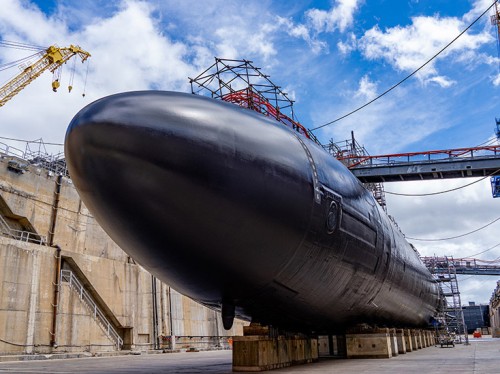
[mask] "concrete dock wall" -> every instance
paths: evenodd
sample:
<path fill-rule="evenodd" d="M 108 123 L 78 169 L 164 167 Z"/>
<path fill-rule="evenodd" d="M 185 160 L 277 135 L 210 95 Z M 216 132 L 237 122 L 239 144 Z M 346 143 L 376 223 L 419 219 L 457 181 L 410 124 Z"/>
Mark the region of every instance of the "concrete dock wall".
<path fill-rule="evenodd" d="M 106 315 L 123 338 L 125 347 L 131 349 L 174 348 L 211 348 L 217 346 L 228 347 L 228 336 L 242 335 L 243 321 L 236 321 L 232 331 L 223 331 L 220 314 L 181 295 L 156 279 L 119 248 L 105 233 L 82 202 L 69 178 L 61 178 L 33 165 L 22 173 L 8 167 L 9 156 L 0 158 L 0 300 L 0 354 L 114 350 L 118 348 L 95 318 L 91 309 L 69 283 L 59 282 L 57 308 L 53 304 L 56 287 L 57 249 L 46 244 L 51 240 L 61 247 L 62 267 L 81 277 L 86 289 L 97 298 Z M 53 329 L 54 309 L 56 313 L 55 333 Z"/>

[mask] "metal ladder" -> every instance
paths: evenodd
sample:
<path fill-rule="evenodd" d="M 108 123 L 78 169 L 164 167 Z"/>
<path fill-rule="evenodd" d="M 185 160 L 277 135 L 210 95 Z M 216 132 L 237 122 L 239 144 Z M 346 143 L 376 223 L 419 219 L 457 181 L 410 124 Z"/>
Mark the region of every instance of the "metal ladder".
<path fill-rule="evenodd" d="M 77 292 L 81 300 L 89 307 L 93 317 L 98 323 L 107 335 L 115 344 L 118 351 L 123 347 L 123 340 L 104 314 L 95 302 L 91 295 L 86 291 L 84 287 L 71 270 L 61 269 L 61 282 L 65 282 L 69 284 L 70 287 Z"/>

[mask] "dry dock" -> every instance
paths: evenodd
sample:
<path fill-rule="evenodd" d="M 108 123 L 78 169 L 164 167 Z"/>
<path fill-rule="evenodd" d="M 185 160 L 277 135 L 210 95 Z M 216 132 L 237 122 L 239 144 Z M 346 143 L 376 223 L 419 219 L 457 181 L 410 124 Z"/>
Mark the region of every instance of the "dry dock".
<path fill-rule="evenodd" d="M 416 373 L 420 374 L 425 373 L 500 373 L 500 340 L 487 337 L 479 339 L 471 339 L 470 345 L 458 345 L 454 348 L 431 347 L 388 359 L 332 359 L 324 358 L 316 363 L 271 371 L 270 373 L 385 373 Z M 188 373 L 231 373 L 231 351 L 207 351 L 205 352 L 189 352 L 162 354 L 147 354 L 109 357 L 13 362 L 0 362 L 0 372 L 29 373 L 49 372 L 54 373 Z"/>

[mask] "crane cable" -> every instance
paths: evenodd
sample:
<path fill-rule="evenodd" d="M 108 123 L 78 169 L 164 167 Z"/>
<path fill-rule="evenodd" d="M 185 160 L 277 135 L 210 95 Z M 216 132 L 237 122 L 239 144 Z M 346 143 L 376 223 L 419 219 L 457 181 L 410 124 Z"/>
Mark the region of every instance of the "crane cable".
<path fill-rule="evenodd" d="M 487 178 L 492 176 L 500 172 L 500 169 L 497 169 L 497 170 L 488 175 L 470 183 L 454 188 L 442 191 L 434 192 L 430 193 L 414 194 L 409 194 L 399 193 L 388 191 L 383 191 L 387 194 L 398 196 L 415 197 L 430 196 L 442 194 L 454 191 L 470 186 L 474 184 L 482 181 Z"/>
<path fill-rule="evenodd" d="M 451 237 L 434 239 L 419 238 L 415 238 L 411 237 L 405 235 L 405 238 L 410 240 L 423 241 L 442 241 L 454 239 L 463 237 L 479 231 L 487 227 L 500 220 L 500 217 L 496 218 L 496 219 L 481 227 L 471 231 L 464 234 L 459 235 Z"/>
<path fill-rule="evenodd" d="M 498 0 L 496 0 L 480 15 L 467 27 L 451 41 L 440 50 L 433 56 L 422 65 L 415 70 L 400 81 L 376 97 L 359 107 L 341 116 L 336 119 L 314 128 L 309 130 L 311 132 L 332 124 L 337 122 L 357 112 L 379 99 L 387 94 L 410 78 L 422 69 L 431 62 L 452 44 L 465 33 L 481 18 L 496 4 Z"/>
<path fill-rule="evenodd" d="M 2 71 L 19 65 L 24 62 L 33 58 L 36 56 L 40 55 L 40 52 L 37 52 L 29 56 L 10 62 L 3 64 L 0 65 L 0 71 Z"/>
<path fill-rule="evenodd" d="M 49 47 L 46 47 L 34 45 L 33 45 L 25 43 L 16 42 L 4 40 L 0 40 L 0 46 L 17 49 L 26 50 L 32 50 L 40 52 L 40 51 L 45 50 Z"/>
<path fill-rule="evenodd" d="M 90 61 L 89 60 L 85 61 L 87 62 L 86 72 L 84 82 L 84 86 L 83 90 L 82 97 L 85 97 L 86 95 L 86 91 L 87 81 L 89 70 Z"/>

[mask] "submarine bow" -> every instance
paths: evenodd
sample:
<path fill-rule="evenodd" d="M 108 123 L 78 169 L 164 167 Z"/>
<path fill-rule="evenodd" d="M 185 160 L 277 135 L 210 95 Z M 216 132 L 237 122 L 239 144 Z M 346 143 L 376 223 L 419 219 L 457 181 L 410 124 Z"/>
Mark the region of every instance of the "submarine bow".
<path fill-rule="evenodd" d="M 225 328 L 230 328 L 234 315 L 275 326 L 304 331 L 339 331 L 358 323 L 371 323 L 407 326 L 426 325 L 439 304 L 438 287 L 414 250 L 365 188 L 350 171 L 315 143 L 273 120 L 244 108 L 200 96 L 174 92 L 140 91 L 107 96 L 85 107 L 74 117 L 68 128 L 65 141 L 66 159 L 71 177 L 83 201 L 109 236 L 127 253 L 153 274 L 182 293 L 210 307 L 222 309 Z"/>

